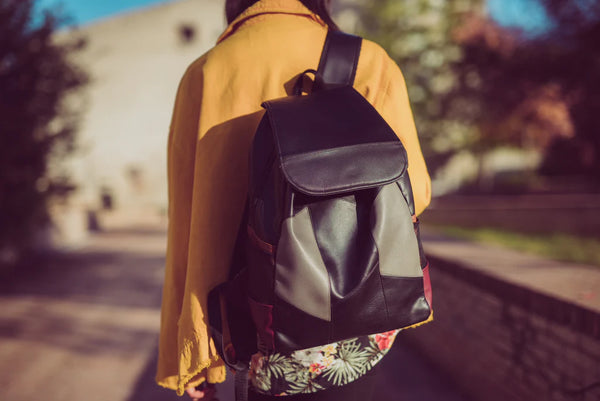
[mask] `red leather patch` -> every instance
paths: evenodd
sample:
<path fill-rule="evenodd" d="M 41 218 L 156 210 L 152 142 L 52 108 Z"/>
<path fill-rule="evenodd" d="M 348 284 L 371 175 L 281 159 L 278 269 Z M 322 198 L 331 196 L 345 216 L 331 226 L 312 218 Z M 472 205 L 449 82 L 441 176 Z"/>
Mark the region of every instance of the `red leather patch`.
<path fill-rule="evenodd" d="M 263 252 L 269 254 L 271 257 L 271 263 L 274 264 L 275 247 L 271 244 L 264 241 L 260 238 L 258 236 L 252 227 L 248 224 L 247 229 L 248 236 L 254 245 Z"/>
<path fill-rule="evenodd" d="M 423 271 L 424 291 L 426 299 L 431 308 L 432 306 L 432 291 L 430 279 L 429 270 L 430 265 L 428 261 L 427 264 Z"/>
<path fill-rule="evenodd" d="M 273 306 L 271 305 L 260 303 L 250 298 L 248 298 L 251 314 L 256 327 L 259 340 L 259 350 L 261 345 L 270 350 L 274 349 L 274 332 L 272 327 L 273 319 Z"/>

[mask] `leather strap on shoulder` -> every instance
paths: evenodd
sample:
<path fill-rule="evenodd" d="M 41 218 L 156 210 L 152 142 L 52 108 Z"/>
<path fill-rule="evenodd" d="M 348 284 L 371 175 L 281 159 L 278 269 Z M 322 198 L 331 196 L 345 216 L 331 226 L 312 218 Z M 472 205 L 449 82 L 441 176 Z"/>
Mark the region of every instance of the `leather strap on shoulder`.
<path fill-rule="evenodd" d="M 339 86 L 352 86 L 355 78 L 362 42 L 362 38 L 339 31 L 335 31 L 329 30 L 325 42 L 315 80 L 313 87 L 313 91 Z"/>

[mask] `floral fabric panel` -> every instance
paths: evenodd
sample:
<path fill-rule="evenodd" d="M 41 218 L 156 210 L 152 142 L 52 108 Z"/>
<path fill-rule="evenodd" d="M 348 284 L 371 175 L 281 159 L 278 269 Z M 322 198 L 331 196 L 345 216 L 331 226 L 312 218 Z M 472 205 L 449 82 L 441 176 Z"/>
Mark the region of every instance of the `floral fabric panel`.
<path fill-rule="evenodd" d="M 263 394 L 281 396 L 303 393 L 310 393 L 336 386 L 345 385 L 359 378 L 373 368 L 389 351 L 397 334 L 401 330 L 395 330 L 387 332 L 359 337 L 312 348 L 296 351 L 287 355 L 276 353 L 265 355 L 260 352 L 253 355 L 250 365 L 250 379 L 253 386 L 256 391 Z"/>

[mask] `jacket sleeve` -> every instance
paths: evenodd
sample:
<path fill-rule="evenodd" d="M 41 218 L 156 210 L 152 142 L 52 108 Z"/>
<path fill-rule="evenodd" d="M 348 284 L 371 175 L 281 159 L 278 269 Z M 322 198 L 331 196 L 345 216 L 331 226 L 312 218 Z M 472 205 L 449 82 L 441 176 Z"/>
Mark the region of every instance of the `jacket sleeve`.
<path fill-rule="evenodd" d="M 378 108 L 380 113 L 396 133 L 406 148 L 408 159 L 408 169 L 414 196 L 416 214 L 420 215 L 429 204 L 431 199 L 431 181 L 421 149 L 409 100 L 404 78 L 397 64 L 388 57 L 387 70 L 388 83 L 384 86 L 381 104 Z"/>
<path fill-rule="evenodd" d="M 194 174 L 196 167 L 196 147 L 198 135 L 199 114 L 201 109 L 202 77 L 197 68 L 189 68 L 183 77 L 178 89 L 167 144 L 168 212 L 169 217 L 164 281 L 162 293 L 161 318 L 157 371 L 155 379 L 158 384 L 164 387 L 175 390 L 182 396 L 184 387 L 196 385 L 206 380 L 209 363 L 201 364 L 207 361 L 198 361 L 192 366 L 185 356 L 186 344 L 183 340 L 179 322 L 186 293 L 186 280 L 190 279 L 188 265 L 194 182 Z M 218 367 L 217 376 L 224 376 L 223 367 Z"/>

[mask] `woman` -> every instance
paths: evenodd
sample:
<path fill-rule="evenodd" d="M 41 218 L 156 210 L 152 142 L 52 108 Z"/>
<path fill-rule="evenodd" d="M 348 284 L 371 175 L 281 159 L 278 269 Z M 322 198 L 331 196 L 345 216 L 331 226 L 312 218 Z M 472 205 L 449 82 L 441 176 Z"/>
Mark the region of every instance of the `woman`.
<path fill-rule="evenodd" d="M 184 74 L 177 94 L 168 143 L 169 215 L 167 259 L 163 293 L 157 383 L 182 395 L 185 391 L 193 399 L 211 399 L 214 395 L 214 387 L 194 388 L 204 383 L 219 383 L 225 380 L 225 370 L 207 331 L 206 297 L 210 290 L 226 280 L 237 231 L 244 207 L 247 185 L 247 158 L 252 138 L 263 112 L 260 105 L 266 100 L 290 95 L 294 77 L 308 68 L 316 68 L 328 28 L 337 29 L 329 14 L 329 0 L 226 0 L 226 12 L 229 25 L 218 41 L 216 46 L 193 63 Z M 378 45 L 364 39 L 359 60 L 354 87 L 375 107 L 397 134 L 407 150 L 410 174 L 417 212 L 421 213 L 430 201 L 430 181 L 420 148 L 402 74 L 397 66 Z M 373 371 L 357 380 L 306 395 L 288 395 L 288 400 L 369 400 L 374 376 Z M 251 392 L 251 400 L 270 399 L 274 397 Z M 393 340 L 392 334 L 382 340 L 388 350 Z"/>

